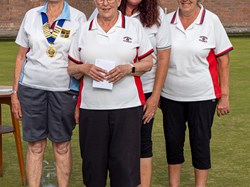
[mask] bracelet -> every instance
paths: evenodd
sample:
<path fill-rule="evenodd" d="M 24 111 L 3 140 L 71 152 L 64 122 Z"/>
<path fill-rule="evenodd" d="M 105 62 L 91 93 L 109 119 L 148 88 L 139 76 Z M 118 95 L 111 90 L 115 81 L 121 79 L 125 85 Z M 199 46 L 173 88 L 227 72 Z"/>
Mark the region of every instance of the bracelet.
<path fill-rule="evenodd" d="M 16 90 L 12 90 L 11 93 L 12 94 L 17 94 L 17 91 Z"/>

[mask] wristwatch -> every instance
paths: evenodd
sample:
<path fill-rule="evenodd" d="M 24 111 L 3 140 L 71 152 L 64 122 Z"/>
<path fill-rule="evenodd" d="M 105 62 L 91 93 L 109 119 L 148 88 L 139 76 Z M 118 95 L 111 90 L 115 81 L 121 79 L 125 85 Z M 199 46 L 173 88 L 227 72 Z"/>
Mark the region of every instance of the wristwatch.
<path fill-rule="evenodd" d="M 135 66 L 133 64 L 129 64 L 131 65 L 131 74 L 134 74 L 135 72 Z"/>
<path fill-rule="evenodd" d="M 17 91 L 16 90 L 12 90 L 11 93 L 12 94 L 17 94 Z"/>

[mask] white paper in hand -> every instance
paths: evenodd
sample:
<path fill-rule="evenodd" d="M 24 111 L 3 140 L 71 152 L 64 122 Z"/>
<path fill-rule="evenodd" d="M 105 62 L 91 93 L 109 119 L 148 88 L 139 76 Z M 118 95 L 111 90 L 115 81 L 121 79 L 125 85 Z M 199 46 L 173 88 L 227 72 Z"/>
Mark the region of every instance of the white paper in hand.
<path fill-rule="evenodd" d="M 109 71 L 115 67 L 115 62 L 113 61 L 101 59 L 96 59 L 95 64 L 97 66 L 101 68 L 107 70 L 105 71 Z M 113 83 L 110 83 L 107 81 L 106 80 L 102 81 L 99 82 L 94 80 L 93 82 L 93 86 L 94 88 L 98 88 L 112 90 L 113 88 Z"/>

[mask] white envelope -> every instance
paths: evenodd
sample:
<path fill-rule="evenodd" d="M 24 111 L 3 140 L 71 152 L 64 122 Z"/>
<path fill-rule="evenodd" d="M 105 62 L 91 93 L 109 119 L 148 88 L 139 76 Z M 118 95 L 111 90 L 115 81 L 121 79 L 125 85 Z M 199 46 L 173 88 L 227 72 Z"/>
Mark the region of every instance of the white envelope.
<path fill-rule="evenodd" d="M 113 70 L 111 69 L 115 68 L 115 62 L 113 61 L 101 59 L 96 59 L 95 64 L 97 66 L 108 71 Z M 93 85 L 91 85 L 95 88 L 105 89 L 112 90 L 113 88 L 113 83 L 110 83 L 107 81 L 106 80 L 98 82 L 98 81 L 93 80 Z"/>

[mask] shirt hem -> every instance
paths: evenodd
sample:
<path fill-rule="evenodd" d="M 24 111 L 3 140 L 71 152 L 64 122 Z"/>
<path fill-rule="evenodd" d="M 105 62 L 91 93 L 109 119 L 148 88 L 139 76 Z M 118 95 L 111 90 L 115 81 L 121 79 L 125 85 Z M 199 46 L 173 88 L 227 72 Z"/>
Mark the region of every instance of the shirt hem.
<path fill-rule="evenodd" d="M 80 106 L 81 109 L 92 110 L 113 110 L 126 109 L 138 107 L 142 106 L 142 104 L 138 104 L 140 105 L 127 106 L 119 107 L 106 107 L 100 108 L 90 107 Z"/>
<path fill-rule="evenodd" d="M 44 90 L 49 91 L 68 91 L 71 89 L 67 88 L 55 88 L 57 89 L 53 88 L 40 86 L 27 84 L 19 82 L 21 85 L 36 89 Z"/>
<path fill-rule="evenodd" d="M 186 102 L 200 101 L 204 101 L 209 100 L 216 99 L 216 96 L 199 97 L 186 98 L 180 97 L 173 97 L 165 94 L 161 94 L 161 97 L 175 101 Z"/>

